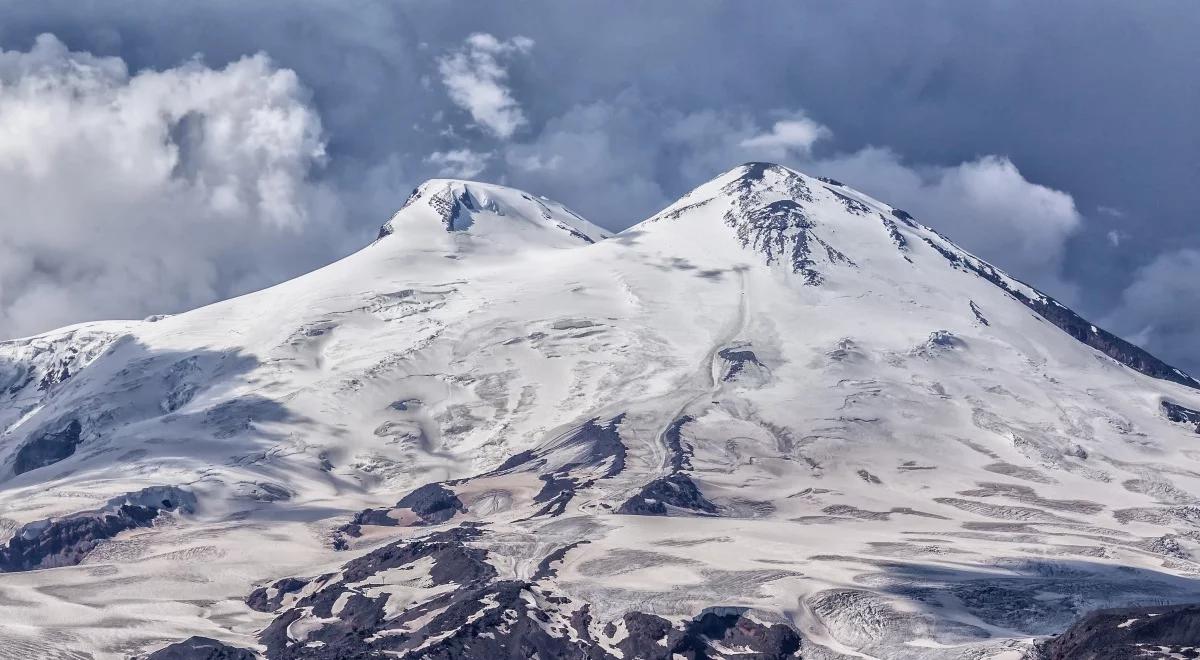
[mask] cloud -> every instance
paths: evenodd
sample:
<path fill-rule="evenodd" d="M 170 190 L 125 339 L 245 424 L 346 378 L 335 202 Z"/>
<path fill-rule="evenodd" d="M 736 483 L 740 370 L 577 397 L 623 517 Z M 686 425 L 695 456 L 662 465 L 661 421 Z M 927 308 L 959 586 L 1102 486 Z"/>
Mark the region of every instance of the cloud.
<path fill-rule="evenodd" d="M 813 146 L 817 141 L 830 137 L 832 133 L 828 128 L 802 115 L 793 118 L 776 121 L 769 131 L 742 140 L 739 145 L 748 150 L 761 152 L 763 156 L 762 160 L 778 160 L 794 155 L 806 156 L 810 154 Z"/>
<path fill-rule="evenodd" d="M 310 178 L 325 160 L 321 123 L 296 75 L 261 55 L 247 56 L 215 70 L 194 59 L 175 68 L 131 74 L 122 59 L 69 51 L 55 36 L 41 35 L 29 51 L 0 51 L 0 288 L 0 337 L 27 334 L 78 321 L 178 311 L 270 284 L 328 261 L 346 244 L 340 207 L 333 193 Z"/>
<path fill-rule="evenodd" d="M 508 84 L 508 72 L 502 62 L 514 55 L 529 53 L 533 46 L 533 41 L 520 35 L 504 42 L 487 33 L 475 33 L 467 38 L 463 47 L 438 60 L 438 69 L 451 101 L 470 114 L 475 121 L 497 138 L 509 139 L 519 127 L 528 123 Z"/>
<path fill-rule="evenodd" d="M 1119 304 L 1105 320 L 1105 324 L 1168 361 L 1174 361 L 1182 368 L 1188 369 L 1193 375 L 1200 374 L 1200 359 L 1194 347 L 1200 346 L 1200 288 L 1196 284 L 1200 279 L 1200 249 L 1181 249 L 1164 253 L 1135 271 L 1132 282 L 1121 294 Z"/>
<path fill-rule="evenodd" d="M 455 150 L 433 152 L 426 157 L 425 161 L 438 167 L 438 176 L 469 179 L 475 177 L 486 168 L 492 154 L 472 151 L 468 149 L 457 149 Z"/>

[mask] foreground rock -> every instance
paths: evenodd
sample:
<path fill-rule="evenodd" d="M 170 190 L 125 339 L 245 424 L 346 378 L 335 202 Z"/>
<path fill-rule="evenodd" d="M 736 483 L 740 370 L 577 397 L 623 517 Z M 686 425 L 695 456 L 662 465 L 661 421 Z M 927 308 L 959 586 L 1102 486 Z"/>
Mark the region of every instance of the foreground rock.
<path fill-rule="evenodd" d="M 257 660 L 259 656 L 246 649 L 231 646 L 214 639 L 198 636 L 194 636 L 183 641 L 169 645 L 150 654 L 145 660 Z"/>
<path fill-rule="evenodd" d="M 1200 658 L 1200 604 L 1101 610 L 1089 614 L 1044 646 L 1041 652 L 1041 660 L 1131 660 L 1139 658 Z"/>
<path fill-rule="evenodd" d="M 483 547 L 488 531 L 468 525 L 386 545 L 345 564 L 339 572 L 311 578 L 289 578 L 255 590 L 245 601 L 253 609 L 278 615 L 260 635 L 270 660 L 325 660 L 392 655 L 444 660 L 481 660 L 531 658 L 575 660 L 738 658 L 742 660 L 780 660 L 800 657 L 801 636 L 787 624 L 757 621 L 745 608 L 714 607 L 679 625 L 652 614 L 631 611 L 614 621 L 595 621 L 590 604 L 577 601 L 556 588 L 552 570 L 541 569 L 533 580 L 501 579 Z M 568 548 L 551 553 L 542 563 L 547 565 L 560 561 Z"/>

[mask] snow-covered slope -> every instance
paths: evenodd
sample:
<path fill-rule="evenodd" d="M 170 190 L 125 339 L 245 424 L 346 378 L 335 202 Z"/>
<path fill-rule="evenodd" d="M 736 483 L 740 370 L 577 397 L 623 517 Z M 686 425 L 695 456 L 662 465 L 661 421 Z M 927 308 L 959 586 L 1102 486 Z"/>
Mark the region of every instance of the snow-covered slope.
<path fill-rule="evenodd" d="M 87 324 L 0 345 L 0 541 L 0 657 L 123 657 L 199 634 L 276 658 L 407 657 L 739 657 L 1008 658 L 1018 658 L 1030 637 L 1058 632 L 1081 613 L 1095 607 L 1197 600 L 1200 563 L 1200 393 L 1194 380 L 971 255 L 904 213 L 841 184 L 753 162 L 719 176 L 655 216 L 613 237 L 554 202 L 500 186 L 438 179 L 420 186 L 369 247 L 339 262 L 280 286 L 176 316 L 144 321 Z"/>

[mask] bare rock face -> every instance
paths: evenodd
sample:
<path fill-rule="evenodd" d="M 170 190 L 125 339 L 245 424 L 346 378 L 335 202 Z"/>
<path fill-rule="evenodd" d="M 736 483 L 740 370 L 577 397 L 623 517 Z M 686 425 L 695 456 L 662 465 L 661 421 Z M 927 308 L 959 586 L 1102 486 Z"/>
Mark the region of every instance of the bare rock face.
<path fill-rule="evenodd" d="M 706 499 L 689 477 L 680 471 L 665 477 L 657 479 L 647 484 L 637 495 L 623 503 L 616 513 L 622 514 L 663 516 L 672 513 L 693 513 L 713 515 L 718 512 L 716 505 Z"/>
<path fill-rule="evenodd" d="M 819 285 L 826 279 L 820 269 L 822 264 L 855 266 L 851 259 L 813 231 L 815 226 L 803 203 L 813 201 L 812 193 L 801 176 L 791 171 L 769 163 L 749 163 L 743 166 L 744 174 L 723 188 L 723 192 L 734 199 L 733 207 L 725 216 L 725 223 L 734 229 L 741 244 L 762 254 L 768 264 L 786 263 L 810 285 Z M 760 184 L 768 174 L 782 179 L 781 186 L 785 188 L 790 198 L 770 200 L 765 187 Z"/>
<path fill-rule="evenodd" d="M 753 351 L 746 348 L 737 349 L 731 348 L 719 350 L 717 355 L 727 363 L 721 379 L 726 382 L 737 380 L 738 376 L 749 369 L 764 369 L 766 368 Z"/>
<path fill-rule="evenodd" d="M 448 488 L 440 483 L 430 483 L 422 486 L 405 495 L 395 506 L 389 509 L 365 509 L 357 513 L 349 524 L 342 527 L 339 531 L 350 536 L 359 536 L 363 525 L 394 527 L 402 524 L 392 514 L 401 510 L 408 510 L 417 518 L 411 525 L 434 525 L 448 521 L 457 513 L 466 512 L 465 504 Z"/>
<path fill-rule="evenodd" d="M 78 564 L 100 543 L 128 530 L 151 526 L 162 513 L 178 510 L 193 511 L 196 498 L 189 492 L 174 487 L 154 487 L 112 499 L 103 507 L 62 517 L 32 522 L 19 529 L 0 549 L 0 572 L 16 572 Z"/>
<path fill-rule="evenodd" d="M 466 511 L 464 504 L 453 492 L 441 484 L 433 483 L 421 487 L 408 494 L 397 503 L 398 507 L 411 509 L 425 524 L 438 524 L 447 521 L 457 513 L 461 513 Z"/>
<path fill-rule="evenodd" d="M 282 580 L 254 591 L 245 601 L 255 610 L 277 612 L 277 618 L 260 634 L 270 660 L 329 660 L 397 654 L 432 660 L 480 660 L 537 658 L 563 660 L 615 660 L 622 657 L 655 660 L 732 658 L 758 660 L 800 658 L 801 636 L 787 625 L 762 623 L 752 619 L 744 608 L 713 608 L 678 626 L 656 615 L 631 611 L 616 621 L 594 622 L 590 605 L 576 601 L 557 590 L 550 570 L 533 580 L 500 579 L 481 544 L 490 533 L 479 527 L 467 525 L 384 546 L 345 564 L 339 572 L 312 578 Z M 371 587 L 387 576 L 410 576 L 406 583 L 415 587 L 416 596 L 399 611 L 389 604 L 390 594 L 373 595 Z M 558 560 L 567 548 L 548 554 L 543 565 Z M 302 639 L 295 638 L 295 630 L 306 630 Z"/>
<path fill-rule="evenodd" d="M 1045 645 L 1041 651 L 1043 660 L 1124 660 L 1142 657 L 1181 658 L 1200 658 L 1200 604 L 1102 610 L 1090 613 Z"/>
<path fill-rule="evenodd" d="M 1198 434 L 1200 431 L 1200 411 L 1194 410 L 1172 402 L 1163 400 L 1161 406 L 1168 420 L 1172 422 L 1192 425 Z"/>
<path fill-rule="evenodd" d="M 56 463 L 69 457 L 75 453 L 76 447 L 81 443 L 82 425 L 78 420 L 72 420 L 60 430 L 44 432 L 34 437 L 18 450 L 13 466 L 14 474 L 20 474 Z"/>
<path fill-rule="evenodd" d="M 259 657 L 254 653 L 246 649 L 231 646 L 217 640 L 200 636 L 193 636 L 181 642 L 171 644 L 150 654 L 145 660 L 255 660 Z"/>
<path fill-rule="evenodd" d="M 310 580 L 292 577 L 288 577 L 277 581 L 266 587 L 259 587 L 243 600 L 251 609 L 260 612 L 272 612 L 282 607 L 284 601 L 289 595 L 299 591 L 308 584 Z"/>

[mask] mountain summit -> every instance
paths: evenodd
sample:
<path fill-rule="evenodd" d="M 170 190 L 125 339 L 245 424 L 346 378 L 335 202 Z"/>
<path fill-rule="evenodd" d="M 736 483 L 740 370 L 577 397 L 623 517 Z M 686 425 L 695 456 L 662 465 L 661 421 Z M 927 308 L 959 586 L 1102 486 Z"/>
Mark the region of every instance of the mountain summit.
<path fill-rule="evenodd" d="M 530 244 L 573 247 L 602 240 L 612 234 L 578 216 L 561 204 L 514 189 L 490 184 L 448 179 L 432 179 L 415 189 L 403 206 L 379 231 L 379 240 L 397 233 L 407 244 L 426 247 L 439 246 L 468 237 L 474 242 L 511 248 L 526 247 Z"/>
<path fill-rule="evenodd" d="M 1196 381 L 962 249 L 906 213 L 834 181 L 763 163 L 747 163 L 708 182 L 652 217 L 613 237 L 558 204 L 508 187 L 437 179 L 420 186 L 368 247 L 317 272 L 247 296 L 158 320 L 86 324 L 0 345 L 0 572 L 10 643 L 32 656 L 117 658 L 182 639 L 159 658 L 199 647 L 280 659 L 369 657 L 452 658 L 1014 658 L 1093 608 L 1198 600 L 1200 563 L 1200 392 Z"/>
<path fill-rule="evenodd" d="M 834 288 L 860 287 L 865 290 L 885 290 L 901 285 L 922 287 L 936 282 L 959 285 L 949 293 L 969 296 L 975 280 L 981 278 L 1081 342 L 1144 374 L 1200 389 L 1200 381 L 1078 316 L 1053 298 L 1016 279 L 960 248 L 940 233 L 917 222 L 909 213 L 878 201 L 833 179 L 811 177 L 775 164 L 752 162 L 730 171 L 684 196 L 681 200 L 633 229 L 632 231 L 728 234 L 731 229 L 740 247 L 758 252 L 768 264 L 784 264 L 811 286 L 823 284 L 835 272 Z M 672 229 L 686 217 L 686 229 Z"/>

